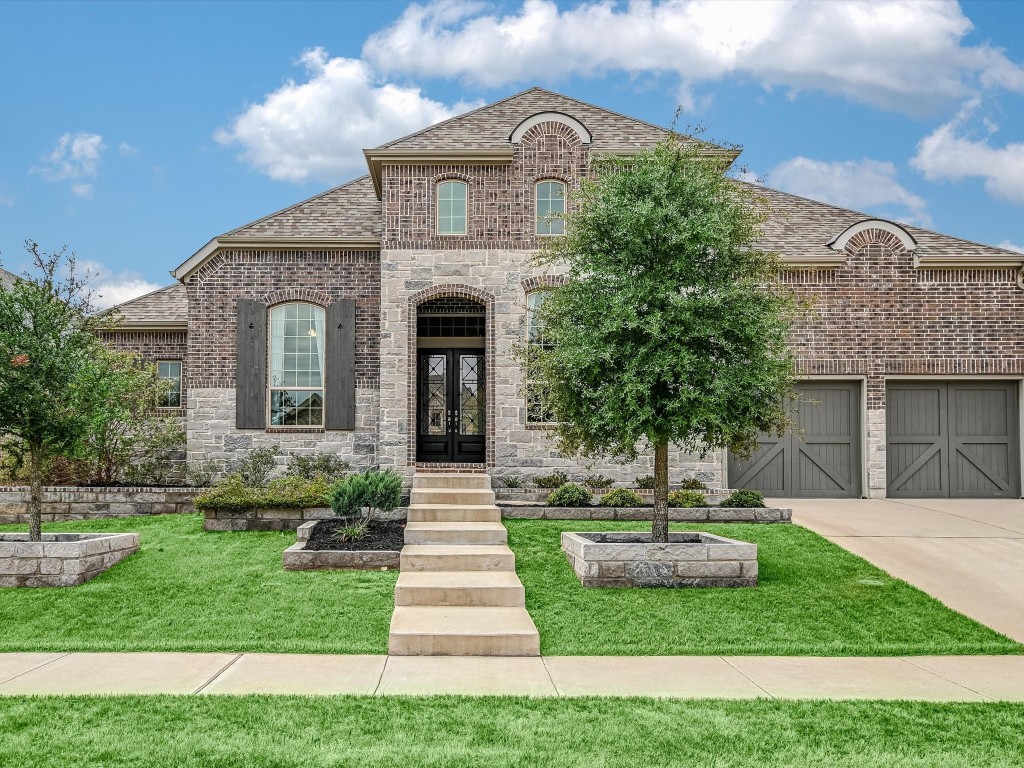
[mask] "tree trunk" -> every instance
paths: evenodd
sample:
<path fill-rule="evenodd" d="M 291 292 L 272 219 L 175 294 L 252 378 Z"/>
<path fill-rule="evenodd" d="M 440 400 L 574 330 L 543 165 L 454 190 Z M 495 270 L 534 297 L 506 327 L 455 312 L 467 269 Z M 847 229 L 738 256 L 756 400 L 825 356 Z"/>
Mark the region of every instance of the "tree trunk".
<path fill-rule="evenodd" d="M 663 543 L 668 542 L 668 488 L 669 484 L 668 471 L 668 440 L 659 440 L 655 445 L 654 476 L 654 504 L 652 530 L 652 541 Z"/>
<path fill-rule="evenodd" d="M 42 467 L 41 446 L 30 443 L 30 488 L 29 517 L 29 541 L 37 542 L 42 540 L 41 523 L 42 501 Z"/>

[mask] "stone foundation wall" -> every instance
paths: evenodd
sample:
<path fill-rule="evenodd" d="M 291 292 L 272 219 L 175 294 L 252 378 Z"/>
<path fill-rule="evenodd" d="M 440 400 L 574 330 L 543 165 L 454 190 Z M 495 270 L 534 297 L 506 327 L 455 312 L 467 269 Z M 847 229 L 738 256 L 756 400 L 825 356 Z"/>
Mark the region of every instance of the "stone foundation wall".
<path fill-rule="evenodd" d="M 44 487 L 42 517 L 44 523 L 57 521 L 183 513 L 194 512 L 193 498 L 205 489 L 176 487 L 162 488 L 136 487 L 102 488 L 79 487 Z M 28 505 L 30 492 L 28 487 L 0 487 L 0 523 L 11 524 L 27 524 L 29 520 Z"/>

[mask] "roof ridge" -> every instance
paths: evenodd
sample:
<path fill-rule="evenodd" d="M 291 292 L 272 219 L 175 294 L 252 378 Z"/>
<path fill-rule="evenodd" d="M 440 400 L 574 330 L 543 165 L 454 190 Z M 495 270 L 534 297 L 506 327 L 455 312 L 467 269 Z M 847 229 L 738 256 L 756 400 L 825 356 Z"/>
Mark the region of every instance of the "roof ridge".
<path fill-rule="evenodd" d="M 337 191 L 350 186 L 364 179 L 368 179 L 370 174 L 365 174 L 361 176 L 329 189 L 281 209 L 268 214 L 220 235 L 217 237 L 226 237 L 231 236 L 243 230 L 268 220 L 274 217 L 287 212 Z"/>

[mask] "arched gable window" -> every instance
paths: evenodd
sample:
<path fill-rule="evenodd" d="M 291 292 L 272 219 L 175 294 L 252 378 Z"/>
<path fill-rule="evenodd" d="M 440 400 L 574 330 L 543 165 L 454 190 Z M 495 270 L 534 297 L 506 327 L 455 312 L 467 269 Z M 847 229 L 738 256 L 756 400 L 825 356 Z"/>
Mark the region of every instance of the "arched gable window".
<path fill-rule="evenodd" d="M 564 235 L 564 221 L 566 194 L 566 186 L 563 182 L 552 180 L 538 182 L 535 188 L 536 230 L 536 235 Z"/>
<path fill-rule="evenodd" d="M 465 181 L 453 180 L 446 180 L 438 183 L 436 188 L 437 196 L 436 232 L 440 235 L 464 235 L 467 231 L 467 210 L 468 186 Z"/>
<path fill-rule="evenodd" d="M 324 425 L 325 313 L 323 308 L 309 303 L 294 302 L 274 306 L 270 311 L 270 373 L 269 380 L 270 426 L 310 426 L 319 427 Z"/>

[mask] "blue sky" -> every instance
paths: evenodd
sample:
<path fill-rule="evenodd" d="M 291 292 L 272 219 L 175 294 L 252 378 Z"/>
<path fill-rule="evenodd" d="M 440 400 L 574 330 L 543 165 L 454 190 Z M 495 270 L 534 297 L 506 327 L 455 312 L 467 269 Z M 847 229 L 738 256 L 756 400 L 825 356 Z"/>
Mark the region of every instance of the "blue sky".
<path fill-rule="evenodd" d="M 0 147 L 0 259 L 13 272 L 25 268 L 22 242 L 30 237 L 49 250 L 67 244 L 89 265 L 108 304 L 171 282 L 167 273 L 212 237 L 365 172 L 360 150 L 535 84 L 666 126 L 682 104 L 685 122 L 707 124 L 711 137 L 744 145 L 741 162 L 769 185 L 981 242 L 1024 247 L 1024 3 L 1018 2 L 709 2 L 526 2 L 158 3 L 0 3 Z"/>

